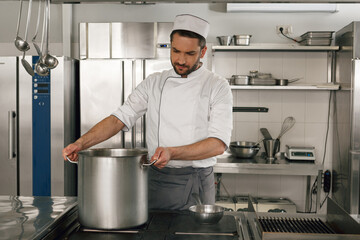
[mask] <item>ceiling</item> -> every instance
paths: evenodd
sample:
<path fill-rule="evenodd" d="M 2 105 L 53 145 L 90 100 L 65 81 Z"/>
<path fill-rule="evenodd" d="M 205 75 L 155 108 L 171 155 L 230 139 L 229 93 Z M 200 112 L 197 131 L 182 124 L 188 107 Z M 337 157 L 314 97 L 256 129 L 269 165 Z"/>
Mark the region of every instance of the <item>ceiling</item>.
<path fill-rule="evenodd" d="M 52 3 L 74 3 L 72 4 L 81 3 L 106 3 L 104 2 L 113 3 L 118 3 L 136 5 L 140 5 L 160 3 L 360 3 L 360 0 L 261 0 L 257 1 L 251 0 L 147 0 L 143 1 L 129 0 L 51 0 Z"/>

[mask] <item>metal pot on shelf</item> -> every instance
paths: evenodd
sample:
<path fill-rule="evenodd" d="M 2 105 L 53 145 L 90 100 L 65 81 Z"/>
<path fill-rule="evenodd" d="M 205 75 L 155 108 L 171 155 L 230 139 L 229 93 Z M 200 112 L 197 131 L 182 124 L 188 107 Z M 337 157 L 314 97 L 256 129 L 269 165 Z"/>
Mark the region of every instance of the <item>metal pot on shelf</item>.
<path fill-rule="evenodd" d="M 128 228 L 138 226 L 144 224 L 148 219 L 148 200 L 147 167 L 147 151 L 144 149 L 91 149 L 79 152 L 78 171 L 78 195 L 79 221 L 82 226 L 89 228 L 110 230 Z"/>
<path fill-rule="evenodd" d="M 249 85 L 250 83 L 250 76 L 246 75 L 232 75 L 232 78 L 231 76 L 230 80 L 233 85 Z"/>
<path fill-rule="evenodd" d="M 290 83 L 296 82 L 297 81 L 301 79 L 302 78 L 296 78 L 292 79 L 275 79 L 276 85 L 282 86 L 286 86 Z"/>
<path fill-rule="evenodd" d="M 234 40 L 234 44 L 236 45 L 243 46 L 241 45 L 248 46 L 250 43 L 250 37 L 251 39 L 252 35 L 235 35 L 233 36 Z"/>
<path fill-rule="evenodd" d="M 217 36 L 217 38 L 219 42 L 219 44 L 225 46 L 229 46 L 231 44 L 232 40 L 231 36 Z"/>

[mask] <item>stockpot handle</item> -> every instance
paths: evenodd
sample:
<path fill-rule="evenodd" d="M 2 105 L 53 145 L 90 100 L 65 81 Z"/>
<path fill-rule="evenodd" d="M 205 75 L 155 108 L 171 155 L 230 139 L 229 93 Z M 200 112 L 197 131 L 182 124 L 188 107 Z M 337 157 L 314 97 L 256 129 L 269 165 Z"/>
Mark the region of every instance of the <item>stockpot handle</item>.
<path fill-rule="evenodd" d="M 65 156 L 68 161 L 75 164 L 79 164 L 78 163 L 77 161 L 73 161 L 67 156 Z M 141 165 L 146 166 L 150 166 L 154 164 L 157 160 L 157 159 L 152 162 L 147 164 L 145 164 L 145 163 Z"/>
<path fill-rule="evenodd" d="M 67 155 L 65 156 L 67 160 L 71 163 L 78 164 L 78 162 L 76 161 L 72 161 Z"/>
<path fill-rule="evenodd" d="M 150 166 L 154 164 L 156 162 L 157 162 L 158 159 L 156 159 L 152 162 L 148 163 L 143 163 L 142 166 Z"/>

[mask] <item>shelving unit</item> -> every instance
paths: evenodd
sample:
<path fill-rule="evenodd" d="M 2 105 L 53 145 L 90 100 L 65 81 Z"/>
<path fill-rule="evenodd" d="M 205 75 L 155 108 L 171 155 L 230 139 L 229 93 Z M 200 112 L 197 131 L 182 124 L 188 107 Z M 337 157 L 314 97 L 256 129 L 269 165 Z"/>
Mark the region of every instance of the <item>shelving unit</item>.
<path fill-rule="evenodd" d="M 244 46 L 212 46 L 212 50 L 215 51 L 335 51 L 339 50 L 339 46 L 305 46 L 290 44 L 252 44 L 254 45 Z"/>
<path fill-rule="evenodd" d="M 284 91 L 289 90 L 322 91 L 336 91 L 345 87 L 334 83 L 335 69 L 335 53 L 339 50 L 339 46 L 303 46 L 295 44 L 252 44 L 248 46 L 211 46 L 212 52 L 210 61 L 213 71 L 215 71 L 214 60 L 216 52 L 248 52 L 250 51 L 265 52 L 293 51 L 298 52 L 327 52 L 327 81 L 322 84 L 291 84 L 287 86 L 269 85 L 231 85 L 231 90 L 279 90 Z M 321 189 L 321 182 L 323 166 L 318 164 L 304 163 L 292 163 L 283 158 L 274 163 L 269 163 L 260 157 L 253 159 L 237 159 L 231 156 L 219 156 L 217 159 L 217 163 L 214 167 L 214 171 L 218 178 L 223 174 L 229 173 L 232 174 L 257 174 L 280 175 L 297 175 L 306 176 L 306 196 L 305 211 L 309 210 L 309 205 L 312 200 L 310 194 L 311 180 L 311 176 L 316 176 L 318 180 L 317 188 Z M 317 192 L 316 199 L 316 212 L 320 207 L 320 191 Z M 220 193 L 220 186 L 218 186 L 217 192 Z"/>
<path fill-rule="evenodd" d="M 323 85 L 299 85 L 279 86 L 269 86 L 241 85 L 231 85 L 231 89 L 236 90 L 327 90 L 325 91 L 334 90 L 339 90 L 340 86 L 336 84 L 327 84 Z"/>
<path fill-rule="evenodd" d="M 272 162 L 270 162 L 263 157 L 265 156 L 259 156 L 252 159 L 242 159 L 236 158 L 231 155 L 224 155 L 226 154 L 217 157 L 217 162 L 214 167 L 214 173 L 216 174 L 217 178 L 221 178 L 222 174 L 230 173 L 231 174 L 250 174 L 273 175 L 287 175 L 306 176 L 305 210 L 309 211 L 310 202 L 312 201 L 310 194 L 311 182 L 311 176 L 315 176 L 320 180 L 323 172 L 321 164 L 311 163 L 303 163 L 291 162 L 287 161 L 283 155 L 278 159 Z M 316 212 L 320 207 L 320 191 L 318 191 L 316 195 Z M 318 189 L 321 189 L 321 180 L 317 182 Z M 218 184 L 217 188 L 217 192 L 220 193 L 220 187 Z"/>
<path fill-rule="evenodd" d="M 212 52 L 212 58 L 214 58 L 216 52 L 230 52 L 253 51 L 272 51 L 276 52 L 283 51 L 313 52 L 328 52 L 328 75 L 327 84 L 311 85 L 301 84 L 303 85 L 292 84 L 288 86 L 273 86 L 243 85 L 232 85 L 230 89 L 237 90 L 326 90 L 324 91 L 333 90 L 338 90 L 341 88 L 335 84 L 329 84 L 333 82 L 335 59 L 335 52 L 339 50 L 339 46 L 305 46 L 294 44 L 252 44 L 248 46 L 216 46 L 218 45 L 211 46 Z M 213 70 L 216 68 L 212 65 Z M 212 64 L 215 61 L 211 60 Z"/>
<path fill-rule="evenodd" d="M 294 162 L 290 162 L 283 156 L 276 160 L 272 162 L 267 161 L 264 156 L 258 156 L 254 158 L 250 159 L 244 159 L 236 158 L 231 155 L 224 155 L 217 156 L 217 162 L 214 167 L 214 173 L 230 173 L 253 174 L 278 175 L 286 175 L 309 176 L 316 176 L 319 174 L 319 170 L 322 170 L 322 165 L 314 163 Z"/>

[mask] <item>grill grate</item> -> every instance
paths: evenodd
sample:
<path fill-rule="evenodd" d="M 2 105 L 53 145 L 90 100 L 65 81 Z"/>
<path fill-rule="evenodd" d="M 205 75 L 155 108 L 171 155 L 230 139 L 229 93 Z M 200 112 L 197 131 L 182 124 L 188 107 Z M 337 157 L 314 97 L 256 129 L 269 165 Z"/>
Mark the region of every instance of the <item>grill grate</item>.
<path fill-rule="evenodd" d="M 264 232 L 276 232 L 299 233 L 309 233 L 330 234 L 336 233 L 330 228 L 321 220 L 318 218 L 297 218 L 275 217 L 259 217 L 258 220 L 261 225 Z"/>

